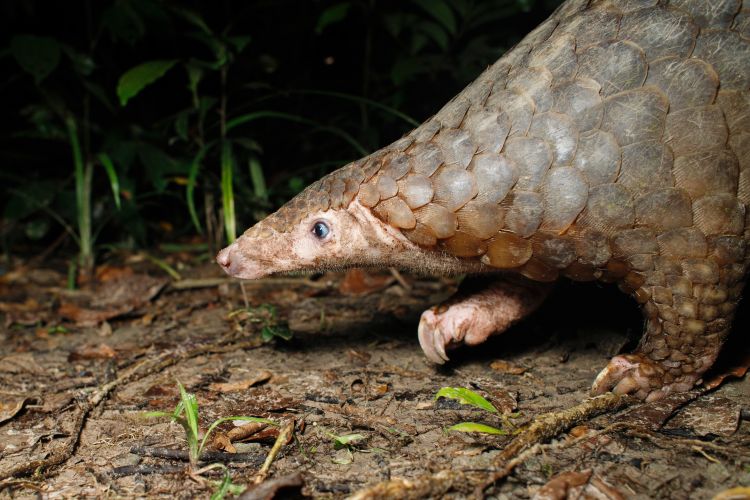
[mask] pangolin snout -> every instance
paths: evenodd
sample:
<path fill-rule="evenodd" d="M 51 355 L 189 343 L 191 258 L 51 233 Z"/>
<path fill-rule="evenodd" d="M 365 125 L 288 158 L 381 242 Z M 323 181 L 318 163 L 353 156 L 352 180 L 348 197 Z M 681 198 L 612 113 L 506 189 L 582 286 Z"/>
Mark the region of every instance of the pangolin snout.
<path fill-rule="evenodd" d="M 268 275 L 270 273 L 260 263 L 257 259 L 248 257 L 241 247 L 235 242 L 220 251 L 215 258 L 217 262 L 228 275 L 236 278 L 247 279 L 257 279 Z"/>
<path fill-rule="evenodd" d="M 233 260 L 232 251 L 235 245 L 230 245 L 219 252 L 216 257 L 217 262 L 227 274 L 232 275 L 236 274 L 237 269 L 233 269 L 233 262 L 236 262 L 236 259 Z"/>

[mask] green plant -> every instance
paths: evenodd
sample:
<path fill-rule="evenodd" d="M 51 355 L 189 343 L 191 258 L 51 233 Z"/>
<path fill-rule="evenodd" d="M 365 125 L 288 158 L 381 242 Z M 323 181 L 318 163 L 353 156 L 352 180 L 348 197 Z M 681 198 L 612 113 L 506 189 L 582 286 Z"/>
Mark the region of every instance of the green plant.
<path fill-rule="evenodd" d="M 260 325 L 261 329 L 261 337 L 264 342 L 269 342 L 274 339 L 277 338 L 287 341 L 291 339 L 293 335 L 287 326 L 281 323 L 278 318 L 277 308 L 271 304 L 263 304 L 256 307 L 250 307 L 239 309 L 230 313 L 229 317 L 233 317 L 242 315 L 245 320 L 251 323 Z"/>
<path fill-rule="evenodd" d="M 195 468 L 211 434 L 219 424 L 229 421 L 243 421 L 263 423 L 270 425 L 277 425 L 272 420 L 258 417 L 240 416 L 223 417 L 215 420 L 211 423 L 201 439 L 199 424 L 199 416 L 197 399 L 195 395 L 186 391 L 182 384 L 178 381 L 180 396 L 180 401 L 172 412 L 165 412 L 161 411 L 147 412 L 144 416 L 149 418 L 160 417 L 167 417 L 183 427 L 188 447 L 188 453 L 191 469 Z"/>
<path fill-rule="evenodd" d="M 434 399 L 445 398 L 457 400 L 461 405 L 469 405 L 495 415 L 500 414 L 495 406 L 479 394 L 468 389 L 463 388 L 443 387 L 436 394 Z M 503 435 L 509 434 L 505 430 L 484 424 L 475 422 L 460 422 L 449 427 L 445 430 L 451 431 Z"/>
<path fill-rule="evenodd" d="M 75 247 L 77 269 L 89 274 L 102 250 L 144 247 L 167 241 L 186 242 L 201 234 L 211 255 L 248 223 L 261 218 L 320 176 L 399 137 L 436 110 L 558 4 L 559 0 L 443 0 L 300 2 L 296 0 L 228 2 L 220 10 L 209 4 L 184 4 L 146 0 L 0 5 L 0 21 L 9 44 L 0 48 L 0 161 L 4 162 L 0 174 L 0 243 L 5 254 L 54 245 Z M 284 19 L 284 23 L 262 23 L 260 19 Z"/>

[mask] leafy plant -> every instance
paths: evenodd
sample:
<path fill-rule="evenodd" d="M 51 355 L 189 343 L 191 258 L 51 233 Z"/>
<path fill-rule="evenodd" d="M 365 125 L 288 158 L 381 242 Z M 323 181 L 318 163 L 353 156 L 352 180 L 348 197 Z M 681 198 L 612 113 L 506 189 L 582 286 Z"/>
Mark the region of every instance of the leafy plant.
<path fill-rule="evenodd" d="M 263 423 L 270 425 L 277 425 L 272 420 L 258 417 L 240 416 L 223 417 L 215 420 L 211 423 L 201 439 L 201 435 L 199 427 L 199 416 L 197 399 L 195 395 L 187 392 L 182 384 L 178 381 L 180 396 L 180 401 L 172 412 L 155 411 L 146 413 L 145 417 L 151 418 L 158 417 L 167 417 L 183 427 L 188 447 L 188 455 L 191 468 L 195 468 L 199 461 L 208 439 L 217 426 L 228 421 L 243 421 Z"/>
<path fill-rule="evenodd" d="M 326 435 L 333 440 L 334 449 L 340 452 L 331 458 L 333 463 L 341 465 L 347 465 L 353 462 L 353 454 L 357 449 L 354 444 L 366 439 L 364 435 L 355 433 L 351 434 L 337 435 L 331 432 L 324 430 Z"/>
<path fill-rule="evenodd" d="M 242 315 L 246 321 L 255 324 L 259 324 L 261 328 L 261 337 L 264 342 L 269 342 L 275 338 L 279 338 L 286 341 L 290 340 L 293 335 L 286 325 L 280 323 L 277 312 L 277 308 L 271 304 L 263 304 L 257 307 L 242 308 L 232 312 L 229 316 L 232 317 Z"/>
<path fill-rule="evenodd" d="M 59 244 L 76 246 L 78 268 L 88 275 L 104 249 L 143 247 L 163 241 L 189 241 L 201 234 L 211 255 L 248 223 L 260 219 L 319 177 L 394 140 L 431 114 L 553 9 L 561 0 L 443 0 L 300 2 L 295 0 L 230 2 L 219 11 L 210 5 L 130 0 L 79 3 L 24 4 L 24 8 L 0 7 L 0 21 L 7 34 L 7 45 L 0 48 L 1 123 L 0 169 L 0 242 L 6 255 L 13 249 Z M 285 23 L 258 23 L 258 19 L 281 19 Z"/>
<path fill-rule="evenodd" d="M 444 398 L 457 400 L 461 405 L 469 405 L 492 414 L 499 414 L 497 408 L 480 394 L 465 388 L 442 387 L 436 394 L 434 399 Z M 450 431 L 502 435 L 506 435 L 507 431 L 495 427 L 480 423 L 474 422 L 462 422 L 446 428 Z"/>

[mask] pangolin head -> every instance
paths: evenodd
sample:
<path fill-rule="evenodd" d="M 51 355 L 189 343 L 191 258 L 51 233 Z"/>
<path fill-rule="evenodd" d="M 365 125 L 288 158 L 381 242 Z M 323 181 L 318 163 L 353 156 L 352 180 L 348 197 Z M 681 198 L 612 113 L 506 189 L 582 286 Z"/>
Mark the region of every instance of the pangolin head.
<path fill-rule="evenodd" d="M 365 161 L 359 161 L 341 168 L 313 183 L 277 211 L 255 225 L 217 255 L 217 261 L 230 276 L 246 279 L 256 279 L 276 273 L 299 271 L 315 271 L 360 266 L 388 265 L 388 256 L 395 250 L 411 250 L 419 248 L 400 233 L 398 229 L 380 220 L 356 198 L 361 187 L 378 169 L 380 162 L 370 162 L 373 166 L 362 168 Z"/>

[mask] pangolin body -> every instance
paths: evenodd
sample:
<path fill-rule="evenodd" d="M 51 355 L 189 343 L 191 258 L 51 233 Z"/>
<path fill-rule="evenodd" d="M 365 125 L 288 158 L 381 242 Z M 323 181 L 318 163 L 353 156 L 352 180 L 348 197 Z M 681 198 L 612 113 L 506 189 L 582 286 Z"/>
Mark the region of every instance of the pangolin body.
<path fill-rule="evenodd" d="M 485 273 L 510 270 L 534 281 L 549 282 L 561 275 L 575 280 L 615 282 L 642 304 L 647 330 L 636 353 L 615 358 L 595 382 L 597 392 L 611 388 L 653 398 L 691 387 L 714 360 L 730 328 L 747 272 L 746 245 L 750 228 L 746 217 L 750 200 L 750 0 L 570 0 L 438 112 L 402 139 L 317 181 L 275 213 L 252 228 L 218 257 L 228 273 L 252 278 L 268 273 L 247 273 L 251 252 L 259 256 L 266 241 L 281 241 L 297 229 L 308 214 L 365 211 L 357 220 L 379 221 L 381 238 L 390 238 L 380 253 L 338 256 L 338 263 L 394 265 L 408 268 Z M 300 266 L 287 262 L 276 267 L 273 257 L 257 257 L 271 272 L 299 268 L 313 269 L 337 264 L 318 254 Z M 451 343 L 450 333 L 442 332 L 437 342 Z M 312 251 L 306 246 L 296 254 L 306 256 Z"/>

